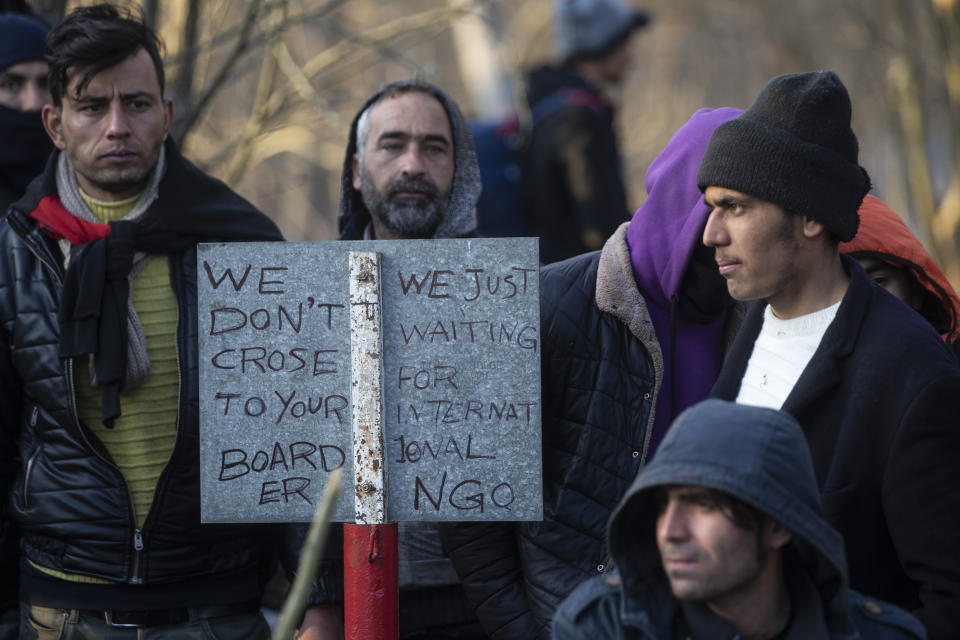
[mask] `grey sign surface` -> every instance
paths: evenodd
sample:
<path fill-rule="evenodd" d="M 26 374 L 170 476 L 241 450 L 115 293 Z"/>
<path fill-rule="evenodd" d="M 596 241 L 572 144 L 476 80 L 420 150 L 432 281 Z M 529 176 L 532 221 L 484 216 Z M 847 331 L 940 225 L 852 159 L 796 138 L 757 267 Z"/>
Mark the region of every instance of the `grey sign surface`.
<path fill-rule="evenodd" d="M 200 399 L 202 520 L 206 522 L 310 521 L 331 470 L 343 466 L 347 482 L 353 478 L 348 252 L 375 251 L 381 254 L 384 428 L 387 518 L 391 520 L 536 520 L 542 518 L 539 289 L 538 256 L 535 238 L 305 243 L 202 244 L 199 249 Z M 353 491 L 343 492 L 335 519 L 353 521 Z"/>

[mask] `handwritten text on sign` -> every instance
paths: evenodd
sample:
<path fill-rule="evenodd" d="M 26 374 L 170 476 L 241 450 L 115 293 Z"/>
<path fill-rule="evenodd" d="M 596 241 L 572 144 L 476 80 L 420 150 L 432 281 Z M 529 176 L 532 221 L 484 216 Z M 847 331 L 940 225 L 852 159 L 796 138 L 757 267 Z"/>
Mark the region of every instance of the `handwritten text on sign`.
<path fill-rule="evenodd" d="M 201 245 L 198 259 L 200 311 L 202 508 L 204 521 L 309 521 L 331 470 L 341 467 L 352 478 L 352 461 L 348 257 L 350 250 L 381 252 L 387 513 L 390 520 L 528 520 L 541 518 L 539 280 L 535 239 L 473 239 L 469 240 Z M 336 514 L 337 520 L 352 520 L 352 492 L 345 492 Z"/>

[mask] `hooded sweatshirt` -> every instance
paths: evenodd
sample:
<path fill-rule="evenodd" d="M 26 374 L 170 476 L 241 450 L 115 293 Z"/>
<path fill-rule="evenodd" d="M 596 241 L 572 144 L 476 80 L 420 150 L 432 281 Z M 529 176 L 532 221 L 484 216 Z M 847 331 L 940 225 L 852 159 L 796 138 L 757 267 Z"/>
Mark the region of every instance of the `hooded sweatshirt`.
<path fill-rule="evenodd" d="M 476 228 L 476 204 L 480 194 L 481 182 L 472 138 L 462 114 L 456 103 L 436 86 L 419 80 L 412 79 L 394 82 L 386 85 L 367 99 L 357 112 L 351 124 L 349 139 L 344 160 L 340 193 L 339 224 L 340 240 L 362 240 L 372 216 L 363 202 L 361 193 L 352 186 L 352 161 L 357 148 L 357 123 L 364 111 L 382 97 L 417 91 L 433 96 L 443 105 L 449 119 L 453 138 L 455 171 L 446 202 L 445 214 L 432 238 L 454 238 L 474 235 Z M 399 580 L 401 590 L 407 590 L 458 585 L 459 581 L 450 561 L 443 553 L 436 523 L 402 522 L 399 529 Z M 469 621 L 473 613 L 457 611 L 433 611 L 431 620 L 418 620 L 423 625 Z M 460 601 L 442 603 L 439 607 L 448 609 L 459 605 Z M 407 625 L 407 614 L 401 616 L 402 633 Z M 339 545 L 339 536 L 334 536 L 331 545 Z"/>
<path fill-rule="evenodd" d="M 671 427 L 656 458 L 641 471 L 611 517 L 608 529 L 609 546 L 619 573 L 594 580 L 619 589 L 614 612 L 622 625 L 638 630 L 641 638 L 663 640 L 687 623 L 698 640 L 696 624 L 713 617 L 703 605 L 682 604 L 673 596 L 661 563 L 655 536 L 657 489 L 671 485 L 685 485 L 717 490 L 735 497 L 775 519 L 791 532 L 792 538 L 785 550 L 785 578 L 791 598 L 791 623 L 784 640 L 819 638 L 839 640 L 924 637 L 922 627 L 913 616 L 886 603 L 881 605 L 849 591 L 843 541 L 839 533 L 824 520 L 812 461 L 802 430 L 794 418 L 784 412 L 709 399 L 685 411 Z M 554 624 L 555 638 L 581 637 L 567 630 L 589 611 L 588 605 L 600 601 L 609 606 L 610 597 L 598 598 L 596 586 L 587 584 L 570 598 L 558 614 Z M 718 640 L 736 637 L 731 626 L 729 635 L 709 635 Z"/>
<path fill-rule="evenodd" d="M 934 260 L 897 214 L 878 198 L 867 194 L 859 210 L 860 224 L 856 235 L 851 241 L 839 244 L 840 253 L 849 254 L 856 258 L 875 258 L 905 270 L 923 293 L 923 298 L 919 312 L 929 321 L 948 344 L 955 345 L 960 335 L 960 300 L 944 274 Z"/>
<path fill-rule="evenodd" d="M 729 108 L 699 110 L 676 133 L 648 169 L 645 181 L 648 197 L 632 218 L 627 231 L 627 240 L 635 279 L 646 303 L 664 358 L 664 377 L 658 394 L 650 451 L 652 455 L 674 418 L 686 408 L 707 397 L 715 382 L 723 359 L 724 331 L 731 300 L 724 280 L 717 270 L 712 251 L 703 246 L 701 238 L 710 211 L 696 183 L 696 173 L 710 137 L 716 127 L 739 116 L 742 110 Z"/>
<path fill-rule="evenodd" d="M 474 235 L 477 227 L 476 208 L 482 185 L 472 137 L 465 120 L 457 104 L 438 87 L 420 80 L 408 79 L 387 84 L 367 99 L 356 113 L 352 122 L 342 170 L 338 222 L 341 240 L 364 240 L 364 232 L 372 216 L 363 202 L 362 195 L 352 184 L 352 162 L 357 149 L 357 126 L 359 118 L 368 107 L 384 97 L 415 91 L 425 93 L 437 99 L 444 107 L 449 119 L 453 138 L 455 171 L 446 202 L 445 214 L 434 234 L 433 238 L 447 238 L 468 237 Z"/>

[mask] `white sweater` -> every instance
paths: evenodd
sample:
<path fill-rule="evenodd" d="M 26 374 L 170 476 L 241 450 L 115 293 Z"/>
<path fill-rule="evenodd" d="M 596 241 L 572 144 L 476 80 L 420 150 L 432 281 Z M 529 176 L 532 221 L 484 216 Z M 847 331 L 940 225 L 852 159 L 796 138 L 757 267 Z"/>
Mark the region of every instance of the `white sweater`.
<path fill-rule="evenodd" d="M 773 313 L 769 305 L 765 308 L 763 323 L 746 368 L 737 399 L 737 403 L 780 409 L 816 350 L 827 328 L 835 317 L 840 303 L 809 314 L 788 320 L 779 319 Z"/>

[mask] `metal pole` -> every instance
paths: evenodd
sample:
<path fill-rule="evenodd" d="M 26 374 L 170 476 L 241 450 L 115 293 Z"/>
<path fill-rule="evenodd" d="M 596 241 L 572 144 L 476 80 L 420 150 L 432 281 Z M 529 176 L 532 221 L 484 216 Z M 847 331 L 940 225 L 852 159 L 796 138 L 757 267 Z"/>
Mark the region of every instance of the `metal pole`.
<path fill-rule="evenodd" d="M 378 525 L 344 524 L 344 536 L 345 640 L 397 640 L 399 633 L 398 561 L 397 550 L 397 523 Z"/>
<path fill-rule="evenodd" d="M 383 434 L 382 355 L 383 351 L 380 282 L 380 255 L 375 252 L 349 252 L 352 389 L 355 483 L 355 524 L 344 524 L 344 619 L 346 640 L 395 640 L 399 634 L 397 523 L 386 523 L 384 468 L 385 455 Z"/>

